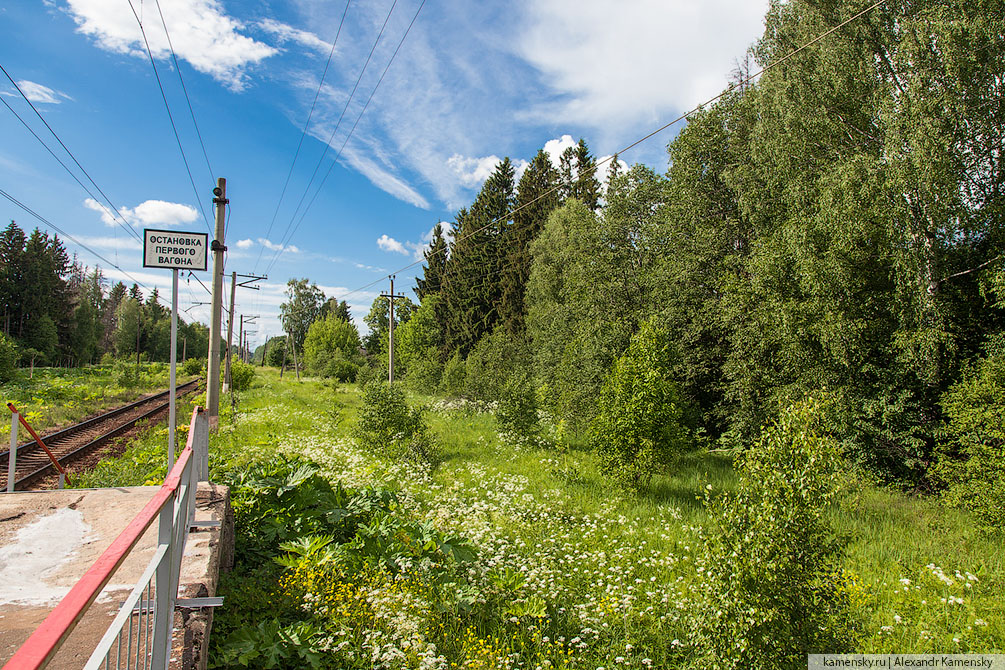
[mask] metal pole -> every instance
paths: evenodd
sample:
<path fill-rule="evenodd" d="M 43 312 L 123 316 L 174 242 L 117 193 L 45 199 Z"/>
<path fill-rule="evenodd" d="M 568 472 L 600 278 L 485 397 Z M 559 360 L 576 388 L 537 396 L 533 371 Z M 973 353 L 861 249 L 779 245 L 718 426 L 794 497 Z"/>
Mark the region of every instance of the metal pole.
<path fill-rule="evenodd" d="M 12 493 L 14 489 L 17 448 L 17 437 L 19 425 L 19 417 L 16 411 L 12 413 L 12 421 L 10 435 L 10 447 L 8 465 L 7 493 Z"/>
<path fill-rule="evenodd" d="M 231 376 L 232 351 L 235 301 L 236 287 L 236 279 L 237 273 L 233 271 L 230 298 L 230 309 L 228 317 L 227 342 L 227 347 L 223 388 L 224 394 L 230 389 L 232 381 Z"/>
<path fill-rule="evenodd" d="M 226 198 L 226 179 L 222 177 L 218 179 L 218 185 L 214 190 L 214 203 L 217 207 L 215 237 L 211 247 L 214 255 L 211 319 L 208 363 L 207 396 L 210 429 L 214 430 L 218 427 L 219 419 L 220 349 L 220 338 L 222 307 L 222 285 L 224 262 L 225 209 L 228 202 Z"/>
<path fill-rule="evenodd" d="M 170 347 L 169 399 L 168 453 L 168 471 L 173 466 L 175 458 L 176 436 L 175 432 L 176 426 L 176 379 L 177 345 L 178 307 L 178 271 L 175 267 L 172 271 L 172 301 Z"/>

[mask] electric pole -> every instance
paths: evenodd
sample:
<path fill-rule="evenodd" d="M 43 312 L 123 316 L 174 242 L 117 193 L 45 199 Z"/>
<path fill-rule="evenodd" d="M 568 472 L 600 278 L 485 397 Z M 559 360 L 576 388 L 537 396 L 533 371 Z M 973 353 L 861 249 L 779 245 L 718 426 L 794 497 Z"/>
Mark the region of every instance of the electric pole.
<path fill-rule="evenodd" d="M 233 336 L 236 286 L 237 272 L 232 272 L 232 281 L 230 295 L 230 306 L 228 322 L 227 341 L 227 347 L 223 388 L 223 392 L 226 393 L 231 385 L 231 355 Z"/>
<path fill-rule="evenodd" d="M 228 325 L 226 366 L 224 378 L 224 392 L 226 393 L 231 384 L 231 366 L 232 354 L 236 288 L 240 287 L 244 287 L 256 290 L 260 290 L 258 286 L 252 286 L 253 282 L 267 279 L 267 276 L 241 274 L 234 272 L 232 275 L 232 281 L 230 299 L 230 308 Z M 240 283 L 236 282 L 238 277 L 244 278 Z M 239 335 L 238 344 L 240 350 L 241 343 L 241 339 Z"/>
<path fill-rule="evenodd" d="M 394 331 L 395 327 L 394 310 L 394 300 L 397 298 L 404 298 L 404 295 L 396 295 L 394 292 L 394 283 L 395 275 L 389 275 L 390 285 L 390 292 L 387 294 L 381 294 L 382 297 L 387 297 L 389 301 L 389 364 L 388 373 L 389 385 L 393 384 L 394 378 Z"/>
<path fill-rule="evenodd" d="M 216 206 L 216 217 L 215 238 L 210 246 L 213 253 L 213 276 L 212 299 L 207 384 L 207 401 L 210 429 L 215 431 L 219 424 L 220 345 L 221 334 L 222 288 L 224 266 L 226 206 L 229 202 L 226 196 L 226 179 L 221 177 L 213 191 L 213 202 Z"/>

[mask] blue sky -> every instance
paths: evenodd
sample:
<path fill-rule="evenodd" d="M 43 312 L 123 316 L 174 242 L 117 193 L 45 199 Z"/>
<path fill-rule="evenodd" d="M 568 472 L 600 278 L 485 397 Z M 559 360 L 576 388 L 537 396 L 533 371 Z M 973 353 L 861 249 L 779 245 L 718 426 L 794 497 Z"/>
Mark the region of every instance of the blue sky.
<path fill-rule="evenodd" d="M 142 249 L 124 227 L 207 231 L 212 219 L 211 191 L 217 177 L 226 177 L 231 208 L 227 232 L 227 272 L 269 274 L 260 291 L 237 290 L 237 314 L 260 314 L 254 344 L 280 332 L 278 310 L 288 278 L 309 277 L 329 295 L 348 300 L 358 322 L 392 273 L 415 261 L 436 222 L 452 220 L 457 209 L 469 203 L 498 159 L 507 155 L 519 166 L 543 146 L 556 154 L 582 136 L 597 157 L 608 156 L 722 90 L 735 63 L 760 33 L 767 0 L 508 0 L 350 0 L 159 0 L 82 0 L 7 3 L 0 10 L 0 62 L 111 202 L 105 200 L 65 153 L 8 79 L 0 75 L 0 96 L 93 192 L 93 200 L 4 105 L 0 108 L 0 187 L 119 268 L 111 267 L 68 238 L 63 241 L 88 266 L 101 265 L 108 279 L 139 282 L 169 298 L 170 272 L 142 269 Z M 620 157 L 625 161 L 666 169 L 665 145 L 677 130 L 671 128 Z M 188 318 L 208 322 L 208 295 L 195 279 L 181 283 L 180 307 Z M 195 184 L 193 190 L 133 12 L 141 18 Z M 41 224 L 6 199 L 0 199 L 0 217 L 29 229 Z M 165 35 L 169 34 L 207 153 L 204 157 Z M 398 272 L 397 286 L 410 292 L 419 264 Z M 284 197 L 280 197 L 309 115 L 311 120 Z M 322 87 L 318 87 L 337 32 L 339 37 Z"/>

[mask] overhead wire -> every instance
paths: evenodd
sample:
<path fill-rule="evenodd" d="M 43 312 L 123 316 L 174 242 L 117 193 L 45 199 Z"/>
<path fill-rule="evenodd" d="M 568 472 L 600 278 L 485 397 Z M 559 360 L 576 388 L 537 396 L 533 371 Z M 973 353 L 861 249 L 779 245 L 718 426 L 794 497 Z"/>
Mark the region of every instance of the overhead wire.
<path fill-rule="evenodd" d="M 200 144 L 205 161 L 210 174 L 211 181 L 215 174 L 211 165 L 205 145 L 183 77 L 181 69 L 159 2 L 159 0 L 155 1 L 175 67 L 188 107 L 195 131 Z"/>
<path fill-rule="evenodd" d="M 206 227 L 211 235 L 215 235 L 207 216 L 186 155 L 166 95 L 146 34 L 141 17 L 137 13 L 132 0 L 127 0 L 139 26 L 144 43 L 161 95 L 181 156 Z"/>
<path fill-rule="evenodd" d="M 152 293 L 150 288 L 138 280 L 117 264 L 110 261 L 102 255 L 74 237 L 1 188 L 0 189 L 0 194 L 12 203 L 17 206 L 43 224 L 51 228 L 61 235 L 86 251 L 92 255 L 120 272 L 128 278 L 135 284 Z M 158 295 L 157 298 L 166 305 L 170 304 Z"/>
<path fill-rule="evenodd" d="M 743 87 L 759 76 L 789 60 L 801 52 L 885 3 L 888 0 L 879 0 L 773 62 L 768 64 L 756 72 L 739 81 L 731 83 L 727 89 L 699 104 L 689 111 L 684 113 L 602 160 L 595 163 L 591 168 L 594 173 L 603 165 L 663 131 L 684 120 L 739 88 Z M 512 209 L 481 227 L 454 239 L 453 245 L 467 239 L 509 218 L 515 213 L 557 192 L 563 186 L 559 184 L 541 194 L 535 198 Z M 371 287 L 383 281 L 384 276 L 371 282 L 337 297 L 340 300 Z M 424 262 L 429 257 L 424 257 L 389 274 L 398 274 Z M 577 179 L 583 179 L 582 175 L 577 175 Z M 443 251 L 438 251 L 431 255 L 437 255 Z"/>
<path fill-rule="evenodd" d="M 14 109 L 0 95 L 0 100 L 36 139 L 60 164 L 88 194 L 91 198 L 109 214 L 113 220 L 118 219 L 132 236 L 139 240 L 140 236 L 134 231 L 111 200 L 97 184 L 55 131 L 44 118 L 32 102 L 4 67 L 0 64 L 0 69 L 56 140 L 98 192 L 104 197 L 111 209 L 107 208 L 56 154 L 48 145 Z"/>
<path fill-rule="evenodd" d="M 282 251 L 287 247 L 288 243 L 299 228 L 330 175 L 364 114 L 413 26 L 425 4 L 426 0 L 422 0 L 396 47 L 377 82 L 371 91 L 367 100 L 342 144 L 333 161 L 297 223 L 281 242 L 276 254 L 266 269 L 266 274 L 272 268 Z"/>
<path fill-rule="evenodd" d="M 344 22 L 351 0 L 347 1 L 321 77 L 306 121 L 278 201 L 271 221 L 265 235 L 265 239 L 268 239 L 277 218 L 303 144 L 319 98 Z M 261 246 L 254 268 L 256 271 L 265 247 Z"/>
<path fill-rule="evenodd" d="M 325 143 L 324 149 L 316 164 L 310 180 L 305 188 L 285 230 L 280 239 L 287 238 L 308 193 L 309 193 L 325 157 L 347 111 L 384 32 L 398 0 L 394 0 L 377 36 L 352 90 L 334 127 L 328 139 Z M 275 258 L 270 262 L 269 269 L 274 264 Z"/>

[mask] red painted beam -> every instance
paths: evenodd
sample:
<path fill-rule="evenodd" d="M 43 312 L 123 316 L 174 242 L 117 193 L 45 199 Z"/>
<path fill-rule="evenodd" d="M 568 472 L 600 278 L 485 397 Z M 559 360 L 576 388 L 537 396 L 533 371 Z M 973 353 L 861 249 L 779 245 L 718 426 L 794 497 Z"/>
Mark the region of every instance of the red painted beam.
<path fill-rule="evenodd" d="M 193 454 L 192 443 L 194 438 L 196 417 L 203 409 L 198 406 L 193 413 L 186 446 L 158 492 L 126 527 L 4 666 L 2 670 L 34 670 L 45 666 L 91 605 L 164 506 L 173 499 L 175 493 L 181 482 L 181 476 L 186 464 Z"/>

